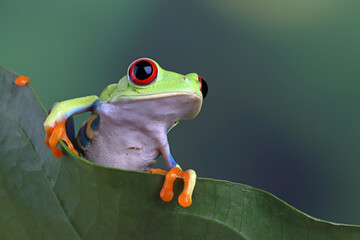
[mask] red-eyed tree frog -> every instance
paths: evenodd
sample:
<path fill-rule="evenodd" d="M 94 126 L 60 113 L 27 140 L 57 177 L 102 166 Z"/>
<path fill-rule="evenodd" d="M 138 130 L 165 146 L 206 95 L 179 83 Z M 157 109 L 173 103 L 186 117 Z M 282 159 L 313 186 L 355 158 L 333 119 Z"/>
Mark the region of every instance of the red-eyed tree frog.
<path fill-rule="evenodd" d="M 195 73 L 184 75 L 164 70 L 153 60 L 146 58 L 141 58 L 129 65 L 127 75 L 120 79 L 118 83 L 107 86 L 99 96 L 89 96 L 63 101 L 55 104 L 44 123 L 46 134 L 45 142 L 57 158 L 61 157 L 62 153 L 56 146 L 59 140 L 64 140 L 69 148 L 76 154 L 98 164 L 116 168 L 153 172 L 166 174 L 164 184 L 160 194 L 161 198 L 165 201 L 170 201 L 173 197 L 173 183 L 176 178 L 184 178 L 184 188 L 178 199 L 181 206 L 186 207 L 191 205 L 191 199 L 196 180 L 196 174 L 194 170 L 188 170 L 183 172 L 172 156 L 170 151 L 167 134 L 180 120 L 195 118 L 199 112 L 208 90 L 206 81 Z M 66 122 L 70 116 L 81 113 L 89 110 L 93 114 L 86 120 L 80 128 L 77 137 L 70 140 L 73 134 L 67 129 Z M 163 156 L 169 171 L 158 169 L 149 169 L 159 155 Z"/>

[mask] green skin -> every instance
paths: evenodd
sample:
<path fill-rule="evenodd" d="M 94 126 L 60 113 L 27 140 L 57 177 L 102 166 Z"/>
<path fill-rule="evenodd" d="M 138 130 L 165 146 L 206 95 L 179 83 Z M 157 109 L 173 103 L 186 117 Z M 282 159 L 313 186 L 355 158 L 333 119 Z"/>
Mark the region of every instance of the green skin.
<path fill-rule="evenodd" d="M 156 79 L 147 84 L 143 85 L 133 82 L 129 73 L 132 63 L 130 66 L 127 75 L 120 79 L 119 83 L 110 85 L 101 93 L 100 100 L 96 95 L 68 100 L 56 104 L 47 118 L 44 124 L 45 129 L 53 128 L 58 123 L 65 120 L 74 114 L 90 111 L 100 116 L 100 128 L 95 134 L 90 128 L 86 128 L 86 134 L 92 138 L 91 143 L 82 148 L 82 155 L 87 159 L 96 163 L 112 167 L 135 170 L 145 170 L 161 153 L 169 169 L 179 166 L 172 157 L 166 135 L 168 131 L 183 119 L 192 119 L 199 113 L 203 100 L 200 77 L 195 73 L 184 75 L 162 69 L 156 62 L 150 59 L 145 59 L 156 64 L 157 72 Z M 146 148 L 135 153 L 129 152 L 127 148 L 138 149 Z M 56 147 L 51 147 L 56 157 Z M 139 133 L 134 133 L 134 129 Z"/>
<path fill-rule="evenodd" d="M 191 204 L 191 197 L 196 181 L 196 173 L 192 170 L 182 171 L 171 155 L 166 133 L 181 120 L 194 118 L 199 113 L 203 100 L 202 88 L 203 80 L 195 72 L 185 75 L 164 70 L 154 61 L 150 59 L 143 60 L 156 64 L 157 72 L 156 78 L 150 83 L 143 85 L 135 83 L 130 76 L 129 71 L 135 62 L 130 65 L 128 72 L 117 84 L 110 84 L 101 94 L 99 99 L 96 95 L 68 100 L 56 104 L 43 124 L 47 133 L 46 142 L 56 157 L 61 157 L 61 152 L 56 146 L 57 142 L 62 138 L 73 152 L 77 153 L 66 134 L 65 127 L 65 121 L 72 115 L 88 111 L 94 114 L 86 121 L 84 126 L 80 129 L 77 140 L 77 145 L 83 157 L 95 163 L 111 167 L 134 170 L 147 170 L 157 157 L 161 154 L 170 171 L 166 175 L 166 179 L 160 195 L 164 201 L 169 201 L 173 198 L 172 185 L 175 177 L 183 178 L 185 183 L 183 192 L 179 197 L 180 206 L 186 207 Z M 166 173 L 166 171 L 155 169 L 148 170 L 154 172 Z M 97 127 L 93 128 L 94 119 L 99 119 Z"/>
<path fill-rule="evenodd" d="M 172 93 L 179 93 L 184 92 L 196 94 L 197 96 L 201 96 L 201 100 L 200 107 L 202 104 L 202 93 L 200 90 L 201 85 L 198 79 L 198 75 L 195 73 L 184 75 L 162 69 L 155 61 L 153 61 L 156 65 L 158 69 L 157 79 L 153 83 L 143 86 L 134 84 L 127 76 L 122 77 L 117 84 L 111 84 L 104 89 L 100 96 L 100 103 L 113 103 L 113 104 L 124 101 L 129 101 L 144 98 L 152 99 L 163 98 L 161 94 Z M 74 114 L 81 113 L 88 110 L 98 98 L 96 95 L 86 97 L 78 98 L 65 101 L 55 104 L 50 114 L 44 123 L 44 127 L 53 127 L 57 121 L 58 122 Z"/>
<path fill-rule="evenodd" d="M 124 76 L 117 84 L 112 84 L 104 89 L 100 96 L 100 102 L 115 103 L 135 99 L 141 96 L 147 96 L 154 99 L 159 98 L 158 94 L 165 93 L 180 92 L 184 92 L 193 93 L 197 95 L 202 97 L 202 94 L 200 90 L 200 84 L 198 80 L 198 76 L 196 73 L 192 73 L 185 75 L 169 71 L 163 69 L 155 62 L 158 68 L 158 73 L 156 81 L 150 84 L 142 86 L 134 84 L 133 82 L 128 79 L 128 76 Z M 185 85 L 182 80 L 182 79 L 188 81 Z"/>

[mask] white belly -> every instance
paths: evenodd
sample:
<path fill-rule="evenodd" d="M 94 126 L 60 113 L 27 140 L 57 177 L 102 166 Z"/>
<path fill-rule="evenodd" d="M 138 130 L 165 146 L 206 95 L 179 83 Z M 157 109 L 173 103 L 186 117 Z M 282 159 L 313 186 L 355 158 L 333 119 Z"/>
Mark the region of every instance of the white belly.
<path fill-rule="evenodd" d="M 160 153 L 158 149 L 158 145 L 151 136 L 151 134 L 142 132 L 136 129 L 130 129 L 126 126 L 116 126 L 115 128 L 109 123 L 105 117 L 100 115 L 100 123 L 98 132 L 85 151 L 85 158 L 96 163 L 107 166 L 124 169 L 138 170 L 142 171 L 146 170 L 151 163 L 158 157 Z"/>
<path fill-rule="evenodd" d="M 189 94 L 185 94 L 177 96 L 166 97 L 158 99 L 152 99 L 120 102 L 115 104 L 107 103 L 101 103 L 96 112 L 100 117 L 100 121 L 98 130 L 84 151 L 86 159 L 102 165 L 118 168 L 143 171 L 147 169 L 160 154 L 160 148 L 163 151 L 169 151 L 167 137 L 167 132 L 170 126 L 175 122 L 181 119 L 195 117 L 200 109 L 201 104 L 199 97 Z"/>
<path fill-rule="evenodd" d="M 153 111 L 147 110 L 142 107 L 138 108 L 139 104 L 126 103 L 124 104 L 102 104 L 96 113 L 100 115 L 100 121 L 98 130 L 85 150 L 85 158 L 93 162 L 103 165 L 116 168 L 145 171 L 154 161 L 160 154 L 160 148 L 168 144 L 166 135 L 168 127 L 172 124 L 171 119 L 163 119 L 165 118 L 155 119 L 150 117 Z"/>

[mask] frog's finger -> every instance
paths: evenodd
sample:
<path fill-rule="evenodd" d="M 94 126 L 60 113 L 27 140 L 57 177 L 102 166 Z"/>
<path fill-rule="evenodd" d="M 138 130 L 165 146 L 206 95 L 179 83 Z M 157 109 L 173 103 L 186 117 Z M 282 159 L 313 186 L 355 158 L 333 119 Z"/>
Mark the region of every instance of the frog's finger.
<path fill-rule="evenodd" d="M 187 207 L 191 205 L 192 201 L 192 195 L 196 182 L 196 174 L 194 170 L 191 169 L 186 171 L 182 174 L 182 178 L 184 179 L 184 187 L 183 191 L 180 195 L 178 199 L 179 204 L 183 207 Z"/>
<path fill-rule="evenodd" d="M 15 82 L 14 80 L 15 84 L 22 86 L 28 83 L 30 83 L 30 78 L 26 76 L 18 76 L 15 80 Z"/>
<path fill-rule="evenodd" d="M 166 174 L 165 179 L 163 186 L 163 187 L 160 192 L 160 196 L 163 201 L 171 201 L 174 195 L 173 190 L 173 184 L 176 178 L 180 178 L 182 174 L 182 170 L 180 168 L 176 167 L 174 167 Z"/>
<path fill-rule="evenodd" d="M 49 147 L 50 149 L 49 140 L 51 135 L 53 131 L 54 127 L 48 126 L 46 126 L 45 129 L 46 133 L 45 142 L 48 148 Z"/>
<path fill-rule="evenodd" d="M 53 151 L 54 156 L 57 158 L 61 158 L 62 157 L 62 153 L 56 146 L 58 142 L 61 138 L 63 134 L 65 131 L 65 120 L 58 122 L 56 122 L 51 133 L 51 135 L 48 140 L 48 144 L 49 148 Z"/>

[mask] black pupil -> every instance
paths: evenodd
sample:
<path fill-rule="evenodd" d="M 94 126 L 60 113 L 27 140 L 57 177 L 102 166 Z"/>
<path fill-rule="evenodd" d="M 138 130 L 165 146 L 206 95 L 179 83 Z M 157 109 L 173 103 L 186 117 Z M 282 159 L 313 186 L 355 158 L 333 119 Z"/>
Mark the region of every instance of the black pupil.
<path fill-rule="evenodd" d="M 144 80 L 149 78 L 151 75 L 153 71 L 151 64 L 147 61 L 141 61 L 137 63 L 136 63 L 133 68 L 133 72 L 136 78 L 140 80 Z"/>

